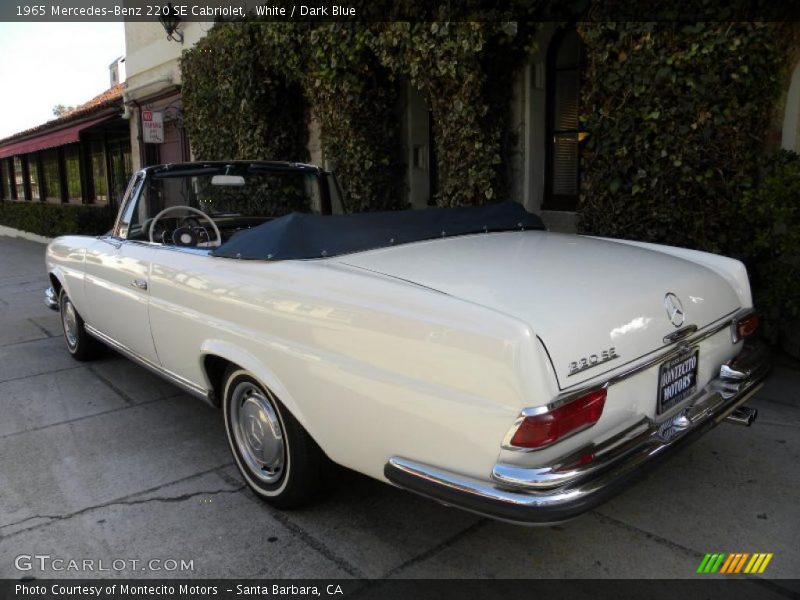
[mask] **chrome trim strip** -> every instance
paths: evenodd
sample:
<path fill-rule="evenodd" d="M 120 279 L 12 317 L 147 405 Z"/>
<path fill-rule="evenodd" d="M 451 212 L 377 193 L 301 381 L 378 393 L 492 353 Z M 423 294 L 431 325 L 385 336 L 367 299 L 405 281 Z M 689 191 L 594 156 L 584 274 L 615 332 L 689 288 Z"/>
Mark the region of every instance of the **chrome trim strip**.
<path fill-rule="evenodd" d="M 694 404 L 671 419 L 669 423 L 653 423 L 646 419 L 606 441 L 569 454 L 548 467 L 525 468 L 512 465 L 496 464 L 489 481 L 455 473 L 400 457 L 391 457 L 384 468 L 384 476 L 394 484 L 438 501 L 480 514 L 516 523 L 541 524 L 564 521 L 587 511 L 608 499 L 670 451 L 691 441 L 723 421 L 762 388 L 770 367 L 766 353 L 753 348 L 752 362 L 753 368 L 748 379 L 737 383 L 718 378 L 709 383 Z M 592 455 L 588 461 L 584 460 L 588 453 Z"/>
<path fill-rule="evenodd" d="M 189 393 L 213 405 L 209 391 L 197 386 L 184 378 L 156 364 L 135 352 L 88 324 L 84 324 L 84 328 L 88 333 L 140 365 L 165 379 Z"/>
<path fill-rule="evenodd" d="M 728 327 L 733 327 L 742 314 L 747 314 L 752 311 L 748 309 L 740 309 L 723 317 L 723 321 L 694 337 L 690 339 L 683 340 L 677 345 L 643 362 L 623 370 L 604 381 L 592 384 L 586 384 L 568 391 L 563 391 L 553 400 L 547 404 L 535 407 L 529 407 L 522 410 L 502 440 L 502 448 L 519 452 L 534 452 L 539 449 L 513 446 L 510 441 L 526 416 L 535 416 L 549 412 L 572 401 L 588 393 L 614 385 L 640 372 L 685 353 L 695 345 Z"/>
<path fill-rule="evenodd" d="M 59 310 L 58 298 L 52 286 L 45 289 L 45 295 L 44 304 L 52 310 L 57 311 Z"/>
<path fill-rule="evenodd" d="M 693 337 L 683 340 L 682 344 L 668 349 L 642 362 L 627 368 L 609 377 L 605 382 L 590 384 L 586 384 L 581 387 L 561 392 L 548 406 L 552 409 L 564 404 L 575 398 L 584 394 L 594 389 L 615 384 L 655 365 L 678 356 L 686 351 L 686 345 L 693 346 L 725 329 L 732 326 L 740 314 L 746 314 L 750 309 L 740 309 L 725 316 L 721 322 Z"/>
<path fill-rule="evenodd" d="M 688 336 L 696 332 L 698 328 L 695 324 L 691 324 L 680 329 L 663 337 L 662 341 L 666 344 L 670 344 L 679 341 Z"/>
<path fill-rule="evenodd" d="M 726 402 L 732 403 L 725 410 L 728 415 L 738 406 L 745 402 L 759 389 L 768 371 L 767 352 L 761 347 L 745 349 L 744 356 L 735 358 L 720 367 L 720 376 L 714 379 L 698 394 L 694 396 L 691 404 L 663 422 L 655 422 L 646 417 L 624 431 L 598 444 L 589 444 L 545 467 L 520 467 L 513 465 L 497 464 L 491 477 L 502 484 L 539 489 L 547 489 L 583 478 L 612 464 L 631 452 L 638 451 L 645 447 L 658 450 L 660 446 L 673 444 L 679 437 L 685 435 L 723 407 Z M 739 359 L 740 366 L 734 381 L 728 376 Z"/>

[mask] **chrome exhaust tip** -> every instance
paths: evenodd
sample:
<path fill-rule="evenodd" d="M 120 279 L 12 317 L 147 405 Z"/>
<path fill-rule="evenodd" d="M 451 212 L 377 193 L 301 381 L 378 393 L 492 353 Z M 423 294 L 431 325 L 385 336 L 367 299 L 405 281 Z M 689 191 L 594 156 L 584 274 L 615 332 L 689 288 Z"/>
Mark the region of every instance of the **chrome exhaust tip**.
<path fill-rule="evenodd" d="M 725 419 L 726 422 L 733 423 L 745 426 L 750 426 L 756 420 L 758 412 L 757 409 L 741 406 L 737 408 L 729 415 Z"/>

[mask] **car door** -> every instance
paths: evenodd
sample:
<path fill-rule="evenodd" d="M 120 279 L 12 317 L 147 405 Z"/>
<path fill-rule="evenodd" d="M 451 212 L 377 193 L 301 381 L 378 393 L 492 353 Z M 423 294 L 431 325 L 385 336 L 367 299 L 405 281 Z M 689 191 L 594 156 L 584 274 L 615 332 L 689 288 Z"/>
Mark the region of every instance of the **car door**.
<path fill-rule="evenodd" d="M 141 358 L 158 365 L 158 358 L 150 331 L 149 314 L 149 289 L 150 273 L 155 247 L 145 242 L 128 240 L 120 234 L 135 213 L 137 199 L 142 187 L 143 174 L 138 174 L 129 187 L 120 220 L 113 233 L 97 239 L 87 250 L 85 258 L 85 276 L 84 283 L 88 310 L 84 318 L 89 325 L 101 334 Z"/>
<path fill-rule="evenodd" d="M 150 267 L 154 249 L 144 244 L 107 238 L 101 238 L 87 249 L 85 260 L 85 287 L 89 318 L 88 323 L 98 331 L 137 355 L 158 365 L 158 360 L 150 331 L 148 310 Z"/>

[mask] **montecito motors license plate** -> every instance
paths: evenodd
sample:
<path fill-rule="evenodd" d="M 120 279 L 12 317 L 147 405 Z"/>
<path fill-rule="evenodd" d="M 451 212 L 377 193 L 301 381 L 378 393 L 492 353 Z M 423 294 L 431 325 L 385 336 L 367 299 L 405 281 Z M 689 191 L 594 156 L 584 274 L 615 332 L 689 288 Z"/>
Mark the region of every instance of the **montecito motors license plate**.
<path fill-rule="evenodd" d="M 661 414 L 679 403 L 696 392 L 697 388 L 697 379 L 699 356 L 699 351 L 695 350 L 693 354 L 680 356 L 662 364 L 659 373 L 657 414 Z"/>

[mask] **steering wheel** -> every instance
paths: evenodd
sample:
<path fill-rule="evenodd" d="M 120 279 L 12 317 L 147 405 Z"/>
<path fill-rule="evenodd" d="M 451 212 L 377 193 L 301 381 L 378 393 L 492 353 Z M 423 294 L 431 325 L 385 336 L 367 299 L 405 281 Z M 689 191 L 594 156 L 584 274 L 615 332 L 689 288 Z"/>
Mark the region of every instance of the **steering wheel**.
<path fill-rule="evenodd" d="M 190 206 L 181 205 L 177 206 L 168 207 L 159 212 L 150 222 L 149 232 L 148 236 L 151 243 L 155 243 L 154 237 L 155 225 L 166 214 L 172 211 L 181 210 L 188 211 L 196 214 L 208 221 L 217 237 L 217 245 L 221 244 L 222 238 L 219 230 L 215 222 L 210 216 L 198 209 Z M 178 239 L 173 239 L 176 245 L 191 246 L 196 246 L 197 242 L 197 237 L 189 227 L 180 227 L 176 232 L 180 231 Z"/>

